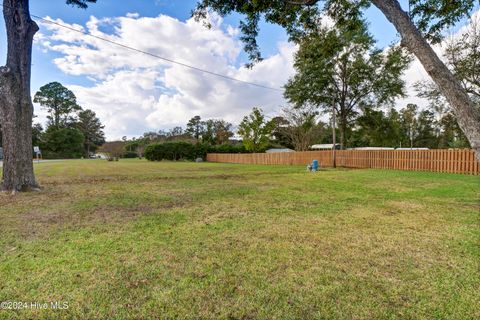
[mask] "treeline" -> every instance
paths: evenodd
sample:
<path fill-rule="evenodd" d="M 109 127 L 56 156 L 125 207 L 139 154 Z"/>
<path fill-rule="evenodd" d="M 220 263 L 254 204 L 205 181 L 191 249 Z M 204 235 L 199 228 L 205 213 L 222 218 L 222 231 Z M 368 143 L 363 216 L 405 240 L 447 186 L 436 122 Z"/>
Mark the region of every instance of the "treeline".
<path fill-rule="evenodd" d="M 34 102 L 40 104 L 48 113 L 45 131 L 40 124 L 35 124 L 33 128 L 33 146 L 39 146 L 44 158 L 72 158 L 89 157 L 93 155 L 98 147 L 105 143 L 104 128 L 94 111 L 88 109 L 84 109 L 78 104 L 74 93 L 58 82 L 52 82 L 41 87 L 34 97 Z"/>
<path fill-rule="evenodd" d="M 47 121 L 45 129 L 41 124 L 37 123 L 32 126 L 32 147 L 39 147 L 43 158 L 51 159 L 56 158 L 71 158 L 92 157 L 98 148 L 105 143 L 104 127 L 95 113 L 89 109 L 84 109 L 78 104 L 74 93 L 58 82 L 51 82 L 41 87 L 34 97 L 34 102 L 39 104 L 42 108 L 48 112 Z M 2 139 L 0 127 L 0 148 Z"/>
<path fill-rule="evenodd" d="M 303 125 L 311 129 L 315 111 L 335 118 L 338 141 L 343 149 L 354 147 L 403 147 L 456 148 L 469 147 L 467 140 L 460 129 L 450 108 L 434 84 L 429 82 L 416 85 L 417 94 L 431 102 L 427 109 L 420 110 L 416 105 L 410 104 L 398 111 L 392 107 L 398 99 L 406 95 L 405 83 L 402 79 L 402 75 L 411 62 L 411 56 L 400 46 L 393 46 L 385 50 L 380 50 L 375 47 L 375 42 L 364 23 L 360 23 L 353 28 L 340 25 L 332 28 L 318 24 L 314 31 L 299 38 L 299 49 L 294 58 L 295 75 L 289 80 L 285 87 L 285 97 L 295 111 L 293 115 L 286 115 L 301 129 Z M 447 64 L 461 81 L 475 102 L 479 102 L 480 88 L 477 80 L 479 68 L 465 68 L 465 64 L 471 67 L 478 58 L 480 34 L 477 27 L 472 27 L 467 36 L 461 39 L 451 41 L 447 46 Z M 299 146 L 296 142 L 295 149 L 304 149 L 305 145 Z M 331 137 L 323 141 L 332 142 Z"/>
<path fill-rule="evenodd" d="M 185 128 L 178 126 L 168 130 L 151 131 L 144 133 L 141 137 L 129 139 L 123 136 L 122 141 L 107 142 L 98 151 L 107 154 L 111 158 L 122 158 L 145 157 L 150 160 L 194 160 L 198 158 L 205 159 L 207 152 L 238 153 L 248 152 L 244 145 L 239 141 L 232 139 L 234 135 L 233 125 L 225 120 L 219 119 L 212 119 L 202 120 L 200 116 L 196 116 L 188 121 Z"/>
<path fill-rule="evenodd" d="M 413 58 L 400 46 L 392 46 L 386 50 L 378 49 L 366 25 L 361 20 L 357 25 L 348 27 L 341 25 L 330 27 L 316 23 L 313 31 L 300 36 L 297 40 L 299 47 L 294 60 L 295 74 L 285 86 L 285 97 L 289 105 L 280 114 L 268 119 L 261 108 L 254 108 L 237 127 L 237 133 L 245 152 L 262 152 L 270 148 L 288 148 L 299 151 L 308 150 L 314 144 L 333 144 L 333 131 L 342 149 L 360 147 L 427 148 L 469 148 L 470 144 L 457 123 L 455 116 L 438 89 L 432 82 L 418 83 L 416 87 L 418 96 L 428 99 L 429 105 L 425 109 L 411 103 L 400 109 L 392 107 L 407 94 L 402 76 Z M 475 68 L 480 47 L 480 28 L 473 25 L 461 39 L 453 39 L 446 47 L 446 63 L 461 82 L 473 101 L 479 105 L 480 87 L 477 80 L 480 76 L 480 68 Z M 228 139 L 211 140 L 206 132 L 206 123 L 201 121 L 200 117 L 194 117 L 189 122 L 183 138 L 193 144 L 204 143 L 223 145 L 236 145 L 239 141 Z M 233 137 L 228 134 L 222 137 Z"/>
<path fill-rule="evenodd" d="M 205 160 L 207 153 L 243 153 L 247 152 L 242 144 L 232 145 L 233 144 L 212 145 L 205 143 L 199 143 L 195 144 L 181 141 L 179 142 L 171 142 L 157 143 L 148 145 L 145 151 L 145 157 L 147 160 L 154 161 L 168 160 L 172 161 L 185 160 L 194 161 L 192 160 Z"/>
<path fill-rule="evenodd" d="M 111 142 L 102 147 L 102 151 L 117 157 L 145 157 L 149 160 L 192 160 L 205 157 L 207 153 L 236 153 L 263 152 L 271 148 L 288 148 L 298 151 L 307 151 L 314 144 L 332 144 L 333 135 L 332 124 L 321 121 L 321 115 L 316 107 L 291 107 L 283 109 L 281 114 L 268 120 L 261 108 L 254 108 L 238 126 L 236 131 L 238 138 L 234 138 L 233 125 L 223 120 L 210 120 L 204 121 L 198 116 L 193 117 L 187 124 L 186 129 L 176 127 L 168 131 L 148 132 L 141 137 L 129 140 L 124 137 L 123 141 Z M 451 112 L 441 113 L 432 109 L 421 110 L 413 103 L 400 110 L 392 109 L 385 111 L 377 108 L 365 107 L 356 117 L 352 117 L 344 129 L 343 148 L 367 147 L 420 148 L 468 148 L 469 144 Z M 340 137 L 342 128 L 336 127 L 336 135 Z"/>
<path fill-rule="evenodd" d="M 342 149 L 360 147 L 427 148 L 433 149 L 440 148 L 470 148 L 469 143 L 457 123 L 451 111 L 441 112 L 433 108 L 420 110 L 417 105 L 410 104 L 398 111 L 394 107 L 387 111 L 371 107 L 365 107 L 357 114 L 351 117 L 344 127 L 336 127 L 336 137 L 343 136 L 341 143 Z M 332 122 L 326 123 L 319 120 L 321 115 L 316 107 L 310 106 L 306 107 L 292 107 L 283 109 L 282 114 L 267 121 L 261 109 L 255 108 L 250 115 L 245 117 L 239 127 L 239 132 L 247 151 L 263 152 L 268 148 L 290 148 L 297 151 L 306 151 L 314 144 L 331 144 L 333 139 Z"/>
<path fill-rule="evenodd" d="M 194 117 L 183 127 L 147 132 L 140 137 L 105 143 L 99 151 L 112 157 L 145 157 L 154 160 L 193 160 L 198 157 L 204 157 L 207 152 L 263 152 L 270 148 L 288 148 L 299 151 L 309 150 L 313 144 L 332 144 L 334 132 L 342 149 L 360 147 L 427 148 L 470 148 L 469 144 L 448 104 L 432 82 L 417 83 L 416 88 L 418 96 L 428 99 L 430 105 L 425 109 L 411 103 L 402 108 L 393 108 L 397 100 L 407 94 L 402 75 L 412 59 L 400 46 L 393 46 L 387 50 L 379 50 L 364 24 L 360 23 L 352 29 L 339 26 L 331 29 L 318 24 L 318 29 L 299 38 L 299 47 L 294 60 L 295 74 L 285 86 L 285 97 L 289 105 L 272 118 L 266 116 L 262 108 L 255 108 L 236 126 L 222 119 L 203 119 L 199 116 Z M 50 114 L 48 128 L 44 131 L 38 124 L 33 131 L 35 144 L 40 145 L 47 155 L 67 157 L 90 154 L 104 141 L 101 124 L 86 126 L 77 104 L 70 99 L 74 95 L 53 85 L 40 91 L 62 92 L 65 101 L 59 104 L 48 98 L 42 105 L 48 108 Z M 451 41 L 446 48 L 447 64 L 461 82 L 475 103 L 480 104 L 479 68 L 475 68 L 480 47 L 480 28 L 471 28 L 462 39 Z M 84 135 L 82 153 L 79 147 L 81 137 L 75 130 Z M 91 136 L 86 132 L 93 127 Z"/>

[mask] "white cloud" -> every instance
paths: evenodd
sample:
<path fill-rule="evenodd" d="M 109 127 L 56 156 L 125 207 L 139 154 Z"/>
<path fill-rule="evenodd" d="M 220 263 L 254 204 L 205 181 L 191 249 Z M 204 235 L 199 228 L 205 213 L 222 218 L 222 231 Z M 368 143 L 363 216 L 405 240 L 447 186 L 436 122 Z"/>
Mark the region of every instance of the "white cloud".
<path fill-rule="evenodd" d="M 115 139 L 124 135 L 137 136 L 148 130 L 168 129 L 176 125 L 185 125 L 189 118 L 199 114 L 202 118 L 222 118 L 236 123 L 255 106 L 260 106 L 268 113 L 276 112 L 284 102 L 282 93 L 220 78 L 133 51 L 51 24 L 43 24 L 47 31 L 37 36 L 36 43 L 60 55 L 53 61 L 64 73 L 74 76 L 81 76 L 94 80 L 91 86 L 70 85 L 82 106 L 93 109 L 105 124 L 108 139 Z M 278 45 L 278 53 L 264 60 L 251 69 L 241 66 L 239 60 L 242 44 L 237 40 L 238 30 L 230 26 L 224 26 L 219 16 L 210 17 L 213 28 L 209 29 L 191 19 L 184 22 L 165 15 L 152 18 L 140 17 L 136 14 L 129 14 L 125 17 L 101 19 L 92 16 L 85 26 L 69 25 L 74 28 L 86 31 L 94 35 L 164 57 L 227 76 L 280 89 L 293 73 L 292 61 L 295 47 L 285 42 Z M 55 21 L 62 24 L 67 24 L 59 19 Z"/>
<path fill-rule="evenodd" d="M 36 36 L 36 44 L 46 50 L 55 52 L 60 56 L 53 61 L 64 73 L 92 80 L 92 86 L 69 85 L 77 96 L 80 104 L 95 111 L 106 125 L 106 131 L 108 139 L 115 139 L 124 136 L 137 136 L 146 131 L 164 129 L 179 125 L 184 126 L 189 118 L 199 114 L 202 118 L 222 118 L 237 124 L 254 106 L 261 106 L 270 116 L 278 112 L 280 108 L 286 104 L 281 93 L 223 79 L 117 46 L 107 42 L 51 24 L 46 23 L 41 25 L 46 30 Z M 294 45 L 287 43 L 278 43 L 278 53 L 269 57 L 251 69 L 243 67 L 239 61 L 242 45 L 238 39 L 238 29 L 225 25 L 219 16 L 210 17 L 213 28 L 209 29 L 191 19 L 184 22 L 165 15 L 154 17 L 141 17 L 136 13 L 130 13 L 123 17 L 98 19 L 92 16 L 85 25 L 67 25 L 73 28 L 163 57 L 238 79 L 280 89 L 294 73 L 293 64 Z M 413 85 L 417 81 L 430 78 L 416 58 L 404 75 L 407 85 L 408 97 L 397 101 L 396 108 L 402 108 L 408 103 L 415 103 L 422 107 L 427 105 L 426 101 L 417 97 Z M 438 45 L 434 50 L 441 55 L 444 49 Z M 465 32 L 465 28 L 459 28 L 455 36 Z M 56 19 L 58 23 L 67 24 L 61 20 Z"/>
<path fill-rule="evenodd" d="M 400 109 L 406 107 L 406 105 L 411 103 L 416 104 L 421 108 L 425 108 L 428 104 L 427 100 L 423 98 L 417 97 L 417 92 L 414 87 L 415 83 L 427 79 L 431 79 L 427 73 L 418 59 L 415 57 L 411 64 L 402 77 L 406 84 L 406 97 L 395 100 L 395 108 Z"/>
<path fill-rule="evenodd" d="M 138 18 L 140 17 L 139 13 L 127 13 L 126 16 L 128 18 Z"/>

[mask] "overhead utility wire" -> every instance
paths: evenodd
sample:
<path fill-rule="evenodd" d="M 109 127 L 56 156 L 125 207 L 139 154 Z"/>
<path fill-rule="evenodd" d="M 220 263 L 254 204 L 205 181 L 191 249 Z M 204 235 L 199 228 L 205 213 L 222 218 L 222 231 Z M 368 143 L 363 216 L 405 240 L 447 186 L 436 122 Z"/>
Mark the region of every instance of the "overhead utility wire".
<path fill-rule="evenodd" d="M 86 31 L 80 30 L 60 23 L 32 14 L 30 15 L 37 19 L 47 23 L 51 24 L 79 33 L 116 45 L 126 49 L 147 55 L 156 58 L 166 61 L 170 63 L 182 66 L 191 69 L 204 73 L 215 76 L 220 77 L 232 81 L 234 81 L 274 91 L 283 92 L 284 90 L 255 83 L 224 75 L 219 73 L 214 72 L 197 67 L 184 63 L 167 58 L 139 49 L 126 45 L 120 43 L 109 39 L 94 35 Z"/>

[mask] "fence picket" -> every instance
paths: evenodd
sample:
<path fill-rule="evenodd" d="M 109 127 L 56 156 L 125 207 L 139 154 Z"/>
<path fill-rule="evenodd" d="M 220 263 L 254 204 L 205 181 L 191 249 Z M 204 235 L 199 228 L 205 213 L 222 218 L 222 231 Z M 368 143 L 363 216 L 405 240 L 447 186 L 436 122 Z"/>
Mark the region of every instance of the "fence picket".
<path fill-rule="evenodd" d="M 358 168 L 377 168 L 403 170 L 441 172 L 456 173 L 480 175 L 480 163 L 477 161 L 473 150 L 447 150 L 443 149 L 441 150 L 336 150 L 337 167 Z M 305 165 L 312 162 L 314 159 L 318 160 L 321 167 L 333 167 L 333 154 L 331 150 L 325 151 L 313 151 L 282 153 L 226 154 L 211 153 L 207 155 L 207 161 L 213 162 L 249 164 L 280 165 Z"/>

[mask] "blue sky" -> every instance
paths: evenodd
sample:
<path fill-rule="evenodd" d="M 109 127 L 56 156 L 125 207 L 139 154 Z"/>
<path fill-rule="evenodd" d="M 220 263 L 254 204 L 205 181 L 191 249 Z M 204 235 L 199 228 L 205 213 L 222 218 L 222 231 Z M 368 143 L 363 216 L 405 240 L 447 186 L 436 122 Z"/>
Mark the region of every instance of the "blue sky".
<path fill-rule="evenodd" d="M 106 131 L 109 138 L 117 138 L 124 135 L 137 136 L 148 130 L 167 129 L 175 125 L 184 125 L 192 115 L 200 114 L 204 117 L 224 118 L 235 123 L 257 103 L 269 113 L 277 112 L 285 103 L 279 93 L 269 93 L 233 83 L 222 82 L 162 64 L 153 64 L 145 57 L 133 55 L 134 65 L 123 62 L 117 65 L 98 67 L 98 73 L 94 72 L 96 65 L 108 58 L 109 44 L 99 46 L 93 41 L 63 34 L 60 30 L 50 29 L 42 23 L 39 36 L 34 46 L 32 73 L 32 95 L 42 85 L 51 81 L 59 81 L 74 91 L 81 103 L 97 112 L 107 125 Z M 262 24 L 259 39 L 262 53 L 267 60 L 250 72 L 241 67 L 247 61 L 238 38 L 238 32 L 234 31 L 241 17 L 234 15 L 224 18 L 213 32 L 208 33 L 201 25 L 193 26 L 189 16 L 197 0 L 123 0 L 100 0 L 85 10 L 65 5 L 65 0 L 31 0 L 31 14 L 60 20 L 66 24 L 76 24 L 84 28 L 90 20 L 106 36 L 116 36 L 115 40 L 129 45 L 138 38 L 148 38 L 155 32 L 154 42 L 158 40 L 159 45 L 158 54 L 206 68 L 250 81 L 280 87 L 292 73 L 291 59 L 294 49 L 286 43 L 287 37 L 284 31 L 278 26 Z M 372 7 L 365 13 L 372 33 L 378 41 L 379 48 L 387 46 L 398 40 L 395 29 L 376 8 Z M 178 35 L 166 35 L 160 30 L 151 29 L 152 24 L 161 28 L 172 28 Z M 0 40 L 0 59 L 4 60 L 6 51 L 5 36 Z M 186 88 L 181 86 L 193 78 L 197 82 L 208 82 L 209 86 L 199 88 L 200 84 L 194 83 Z M 82 56 L 74 54 L 74 50 L 85 50 L 85 55 L 91 55 L 87 62 L 78 60 Z M 134 38 L 119 35 L 118 31 L 137 30 Z M 204 41 L 195 43 L 186 40 L 199 32 Z M 166 43 L 178 46 L 176 50 L 160 49 Z M 123 88 L 119 93 L 109 87 L 120 83 Z M 41 123 L 45 115 L 37 106 L 36 111 Z M 195 56 L 195 51 L 201 51 L 210 48 L 203 55 Z M 173 19 L 161 19 L 159 15 L 171 17 Z M 0 33 L 5 34 L 3 23 L 0 28 Z M 137 13 L 137 15 L 126 18 L 128 13 Z M 133 100 L 130 105 L 121 99 Z M 131 54 L 115 49 L 120 54 Z M 129 86 L 123 78 L 132 82 Z M 132 114 L 129 109 L 139 110 Z M 152 49 L 152 40 L 147 46 Z M 130 80 L 138 76 L 137 82 Z M 124 92 L 131 92 L 125 97 Z M 277 72 L 280 76 L 273 78 Z"/>
<path fill-rule="evenodd" d="M 31 13 L 41 17 L 60 18 L 66 22 L 71 23 L 84 24 L 92 15 L 98 17 L 109 17 L 122 16 L 134 12 L 146 17 L 153 17 L 163 14 L 171 16 L 183 21 L 189 19 L 198 0 L 125 0 L 121 1 L 115 0 L 100 0 L 95 4 L 90 5 L 88 9 L 84 10 L 71 6 L 65 5 L 65 0 L 40 0 L 31 2 Z M 50 62 L 56 55 L 43 52 L 35 46 L 33 58 L 32 91 L 36 91 L 41 85 L 50 81 L 56 81 L 80 84 L 86 84 L 85 79 L 67 76 Z M 378 41 L 378 46 L 382 47 L 388 45 L 397 38 L 393 27 L 375 7 L 368 9 L 366 16 L 370 24 L 370 29 Z M 259 40 L 263 56 L 268 56 L 275 53 L 278 41 L 284 41 L 288 38 L 283 29 L 277 26 L 266 23 L 262 25 Z M 240 18 L 237 14 L 225 18 L 227 24 L 237 25 Z M 5 37 L 0 43 L 0 57 L 3 62 L 6 54 Z M 0 34 L 5 34 L 4 25 L 1 23 Z M 240 63 L 246 61 L 246 56 L 242 55 Z"/>

